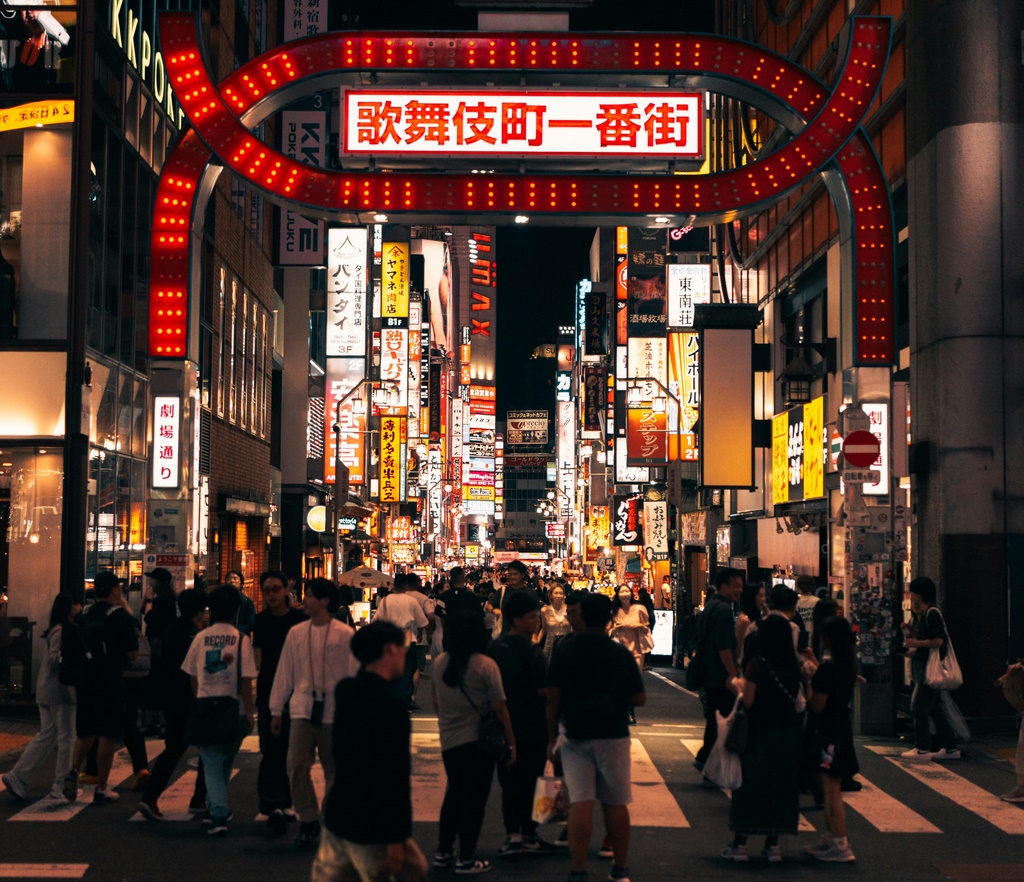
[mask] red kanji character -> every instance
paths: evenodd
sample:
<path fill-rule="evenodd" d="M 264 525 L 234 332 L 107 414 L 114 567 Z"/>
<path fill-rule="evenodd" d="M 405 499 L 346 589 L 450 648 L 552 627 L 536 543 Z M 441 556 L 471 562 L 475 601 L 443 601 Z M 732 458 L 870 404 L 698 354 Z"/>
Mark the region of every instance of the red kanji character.
<path fill-rule="evenodd" d="M 495 105 L 487 105 L 482 102 L 468 107 L 461 101 L 452 119 L 456 127 L 457 144 L 466 145 L 481 142 L 494 145 L 497 139 L 490 134 L 495 125 L 497 108 Z"/>
<path fill-rule="evenodd" d="M 685 135 L 687 125 L 689 121 L 689 110 L 686 105 L 679 104 L 674 107 L 666 102 L 658 104 L 650 103 L 645 109 L 646 118 L 644 122 L 644 128 L 647 134 L 647 142 L 648 146 L 672 144 L 683 146 L 686 140 Z"/>
<path fill-rule="evenodd" d="M 502 103 L 502 143 L 507 143 L 514 140 L 526 140 L 530 146 L 539 146 L 543 139 L 543 120 L 545 107 L 536 105 L 530 105 L 523 103 Z M 529 118 L 533 116 L 534 136 L 528 139 L 529 129 Z"/>
<path fill-rule="evenodd" d="M 357 142 L 373 145 L 381 145 L 390 139 L 396 144 L 401 144 L 401 139 L 395 127 L 402 119 L 402 108 L 394 106 L 390 101 L 376 102 L 359 103 L 358 107 L 357 128 Z"/>
<path fill-rule="evenodd" d="M 405 143 L 410 144 L 420 140 L 433 141 L 440 145 L 447 143 L 449 118 L 447 104 L 441 103 L 421 103 L 417 101 L 409 101 L 405 108 L 406 123 L 405 132 Z"/>
<path fill-rule="evenodd" d="M 601 104 L 596 127 L 600 134 L 601 139 L 600 143 L 601 147 L 618 146 L 636 147 L 636 137 L 641 127 L 639 122 L 640 116 L 638 106 L 634 103 L 617 105 Z"/>

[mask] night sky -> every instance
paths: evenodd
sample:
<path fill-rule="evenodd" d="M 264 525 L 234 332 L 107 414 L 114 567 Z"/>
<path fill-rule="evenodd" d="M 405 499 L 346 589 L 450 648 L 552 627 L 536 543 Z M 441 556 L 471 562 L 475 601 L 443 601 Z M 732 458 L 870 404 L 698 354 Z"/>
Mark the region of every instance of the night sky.
<path fill-rule="evenodd" d="M 497 419 L 502 422 L 508 409 L 554 409 L 553 360 L 531 361 L 529 356 L 537 345 L 557 342 L 557 326 L 574 324 L 574 298 L 576 282 L 589 276 L 589 251 L 596 227 L 560 228 L 534 227 L 500 227 L 497 236 L 498 261 L 497 334 Z"/>

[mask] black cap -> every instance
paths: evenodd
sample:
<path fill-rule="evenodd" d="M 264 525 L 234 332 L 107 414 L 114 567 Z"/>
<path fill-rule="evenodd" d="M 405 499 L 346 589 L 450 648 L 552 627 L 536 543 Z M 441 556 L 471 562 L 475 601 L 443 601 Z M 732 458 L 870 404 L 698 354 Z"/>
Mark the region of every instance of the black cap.
<path fill-rule="evenodd" d="M 101 570 L 96 575 L 94 579 L 94 589 L 102 596 L 106 596 L 106 594 L 116 586 L 125 582 L 124 578 L 118 577 L 112 570 Z"/>
<path fill-rule="evenodd" d="M 172 574 L 166 568 L 158 567 L 145 573 L 146 576 L 154 579 L 159 582 L 170 583 L 173 581 Z"/>

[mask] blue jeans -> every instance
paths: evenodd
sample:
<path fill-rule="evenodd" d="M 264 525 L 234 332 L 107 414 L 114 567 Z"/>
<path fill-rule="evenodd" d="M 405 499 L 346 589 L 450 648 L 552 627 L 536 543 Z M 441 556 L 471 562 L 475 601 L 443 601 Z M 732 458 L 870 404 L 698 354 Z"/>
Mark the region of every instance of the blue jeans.
<path fill-rule="evenodd" d="M 240 717 L 238 735 L 235 741 L 226 744 L 198 746 L 198 751 L 202 761 L 207 790 L 206 802 L 209 815 L 213 820 L 225 820 L 228 816 L 227 788 L 230 780 L 234 761 L 246 732 L 245 718 Z"/>

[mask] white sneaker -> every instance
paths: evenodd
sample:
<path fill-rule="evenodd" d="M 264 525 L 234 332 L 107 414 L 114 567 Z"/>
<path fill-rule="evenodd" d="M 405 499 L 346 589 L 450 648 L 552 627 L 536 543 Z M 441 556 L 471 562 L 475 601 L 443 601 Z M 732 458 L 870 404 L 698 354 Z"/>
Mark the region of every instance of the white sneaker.
<path fill-rule="evenodd" d="M 903 759 L 914 761 L 931 761 L 933 758 L 933 753 L 930 751 L 922 751 L 915 748 L 912 748 L 900 754 Z"/>
<path fill-rule="evenodd" d="M 1004 801 L 1012 803 L 1024 803 L 1024 785 L 1017 785 L 1014 789 L 1000 797 Z"/>
<path fill-rule="evenodd" d="M 721 851 L 721 856 L 726 859 L 738 862 L 745 862 L 749 861 L 748 849 L 747 845 L 735 845 L 730 843 Z"/>
<path fill-rule="evenodd" d="M 815 853 L 813 857 L 825 862 L 855 862 L 855 857 L 849 845 L 843 847 L 833 844 L 829 850 L 822 852 Z"/>
<path fill-rule="evenodd" d="M 780 846 L 775 845 L 773 846 L 767 846 L 762 850 L 762 855 L 768 862 L 775 863 L 781 862 L 783 860 Z"/>
<path fill-rule="evenodd" d="M 803 851 L 804 853 L 812 856 L 829 851 L 833 846 L 833 840 L 830 838 L 826 838 L 813 845 L 808 845 L 803 847 Z"/>
<path fill-rule="evenodd" d="M 933 754 L 932 759 L 939 762 L 957 760 L 961 759 L 962 755 L 959 749 L 955 748 L 948 750 L 943 748 Z"/>
<path fill-rule="evenodd" d="M 27 799 L 27 793 L 23 783 L 13 772 L 4 774 L 0 778 L 4 785 L 13 795 L 22 800 Z"/>

